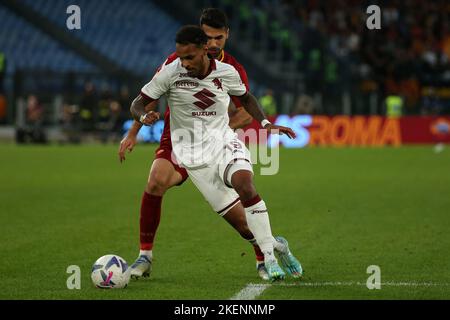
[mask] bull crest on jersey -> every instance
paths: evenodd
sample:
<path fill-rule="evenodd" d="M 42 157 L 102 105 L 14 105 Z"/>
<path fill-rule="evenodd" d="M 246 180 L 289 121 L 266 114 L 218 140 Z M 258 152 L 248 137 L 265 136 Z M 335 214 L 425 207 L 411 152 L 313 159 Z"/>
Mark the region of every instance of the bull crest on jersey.
<path fill-rule="evenodd" d="M 223 91 L 222 85 L 221 81 L 218 78 L 214 78 L 212 81 L 217 88 Z"/>
<path fill-rule="evenodd" d="M 200 108 L 204 110 L 208 108 L 215 103 L 215 101 L 209 98 L 215 97 L 216 95 L 205 88 L 199 92 L 193 95 L 193 96 L 199 100 L 199 101 L 194 102 L 195 105 Z"/>

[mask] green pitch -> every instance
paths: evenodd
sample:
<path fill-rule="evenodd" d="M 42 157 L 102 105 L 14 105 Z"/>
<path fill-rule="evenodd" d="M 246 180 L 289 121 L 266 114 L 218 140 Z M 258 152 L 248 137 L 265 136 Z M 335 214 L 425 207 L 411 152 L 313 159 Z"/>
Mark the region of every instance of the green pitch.
<path fill-rule="evenodd" d="M 138 254 L 138 228 L 140 200 L 153 156 L 155 146 L 139 145 L 123 164 L 119 164 L 116 153 L 117 146 L 26 146 L 0 145 L 0 269 L 0 299 L 229 299 L 250 283 L 263 283 L 256 275 L 252 248 L 237 233 L 211 210 L 191 182 L 169 191 L 164 200 L 162 217 L 154 251 L 154 269 L 150 279 L 132 281 L 126 290 L 101 290 L 93 287 L 90 280 L 91 265 L 99 257 L 108 253 L 119 254 L 131 264 Z M 349 149 L 315 148 L 281 151 L 280 172 L 275 176 L 256 176 L 257 189 L 268 205 L 274 234 L 284 235 L 290 242 L 291 248 L 301 261 L 306 272 L 302 280 L 287 279 L 283 284 L 269 286 L 257 299 L 450 299 L 450 149 L 436 155 L 431 147 L 404 147 L 400 148 Z M 81 269 L 81 290 L 68 290 L 66 268 L 77 264 Z M 381 268 L 381 290 L 369 290 L 365 285 L 369 274 L 365 271 L 372 264 Z"/>

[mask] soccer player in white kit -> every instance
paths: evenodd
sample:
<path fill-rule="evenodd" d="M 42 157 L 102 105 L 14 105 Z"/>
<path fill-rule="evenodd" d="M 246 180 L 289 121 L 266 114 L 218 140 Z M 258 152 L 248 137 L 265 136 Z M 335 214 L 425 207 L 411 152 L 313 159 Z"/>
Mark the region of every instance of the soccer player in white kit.
<path fill-rule="evenodd" d="M 275 239 L 272 235 L 268 213 L 265 203 L 257 194 L 253 181 L 253 174 L 249 151 L 229 126 L 228 107 L 231 96 L 238 96 L 246 110 L 252 117 L 261 122 L 262 127 L 270 132 L 285 134 L 295 138 L 295 133 L 289 128 L 271 124 L 265 117 L 255 97 L 247 90 L 235 68 L 231 65 L 207 58 L 207 36 L 199 26 L 184 26 L 178 32 L 176 38 L 176 51 L 178 58 L 171 63 L 166 65 L 142 88 L 141 93 L 133 102 L 130 109 L 134 118 L 144 124 L 150 125 L 158 118 L 153 111 L 146 112 L 146 105 L 166 94 L 171 110 L 170 119 L 173 150 L 177 162 L 186 169 L 193 182 L 215 211 L 224 216 L 229 210 L 240 202 L 244 208 L 247 223 L 264 255 L 266 269 L 271 280 L 283 279 L 285 275 L 274 253 L 274 247 L 277 247 L 277 255 L 285 270 L 294 277 L 302 276 L 302 267 L 290 251 L 286 239 L 279 237 Z"/>

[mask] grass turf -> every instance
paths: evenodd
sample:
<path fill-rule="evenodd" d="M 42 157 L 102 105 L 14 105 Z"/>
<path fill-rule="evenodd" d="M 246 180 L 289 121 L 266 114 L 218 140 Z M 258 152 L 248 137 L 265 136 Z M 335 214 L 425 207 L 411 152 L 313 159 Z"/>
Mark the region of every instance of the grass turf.
<path fill-rule="evenodd" d="M 100 290 L 93 287 L 90 280 L 91 265 L 99 257 L 108 253 L 119 254 L 131 264 L 138 254 L 138 228 L 140 200 L 154 152 L 154 146 L 139 145 L 121 166 L 116 158 L 116 145 L 57 146 L 28 146 L 0 145 L 0 242 L 0 280 L 2 284 L 0 299 L 228 299 L 249 283 L 261 283 L 255 272 L 253 250 L 220 218 L 213 212 L 190 181 L 169 191 L 164 198 L 162 218 L 154 250 L 154 269 L 151 279 L 132 281 L 126 290 Z M 290 242 L 291 249 L 300 259 L 306 272 L 303 280 L 285 280 L 286 286 L 272 285 L 258 299 L 450 299 L 450 293 L 450 191 L 450 149 L 436 155 L 430 147 L 402 147 L 398 148 L 312 148 L 280 151 L 280 172 L 274 176 L 261 176 L 256 168 L 256 186 L 269 208 L 273 233 L 285 236 Z M 382 290 L 368 290 L 364 284 L 369 276 L 365 269 L 370 265 L 380 265 Z M 77 264 L 81 269 L 81 290 L 68 290 L 66 267 Z"/>

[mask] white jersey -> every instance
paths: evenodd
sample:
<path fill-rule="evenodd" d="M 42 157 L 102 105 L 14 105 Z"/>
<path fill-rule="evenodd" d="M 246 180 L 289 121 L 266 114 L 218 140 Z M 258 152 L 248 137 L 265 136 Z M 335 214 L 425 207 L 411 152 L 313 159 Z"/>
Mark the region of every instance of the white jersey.
<path fill-rule="evenodd" d="M 235 68 L 230 65 L 211 59 L 210 68 L 206 76 L 202 78 L 194 78 L 187 75 L 186 69 L 182 67 L 180 59 L 178 58 L 169 64 L 163 66 L 159 72 L 141 90 L 142 94 L 156 100 L 165 94 L 170 108 L 170 125 L 173 150 L 179 164 L 187 168 L 199 168 L 221 160 L 220 155 L 225 145 L 237 136 L 229 126 L 228 108 L 230 101 L 229 95 L 238 96 L 244 95 L 247 90 Z"/>

